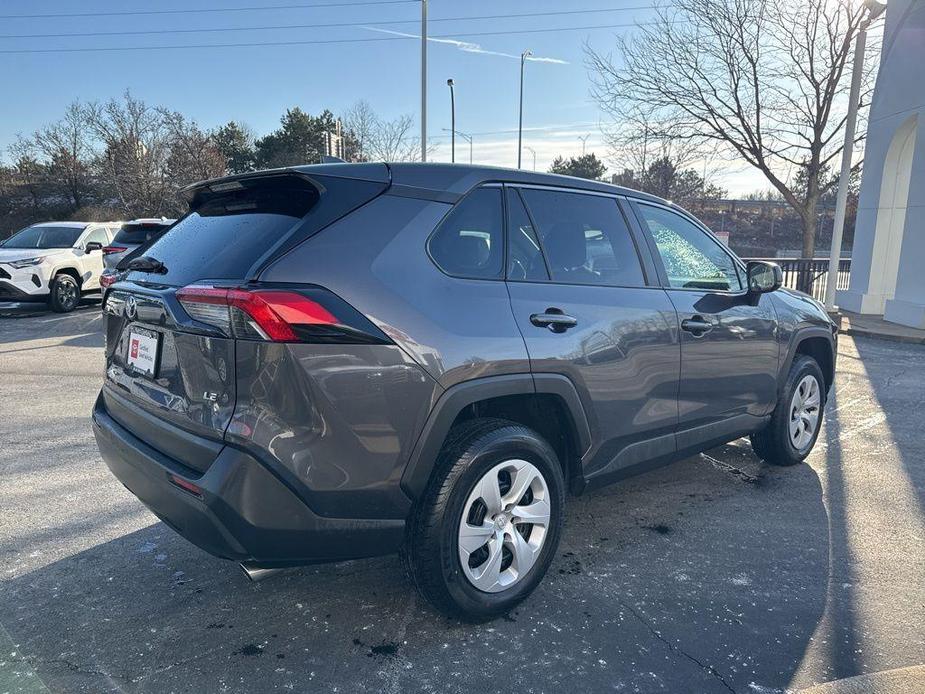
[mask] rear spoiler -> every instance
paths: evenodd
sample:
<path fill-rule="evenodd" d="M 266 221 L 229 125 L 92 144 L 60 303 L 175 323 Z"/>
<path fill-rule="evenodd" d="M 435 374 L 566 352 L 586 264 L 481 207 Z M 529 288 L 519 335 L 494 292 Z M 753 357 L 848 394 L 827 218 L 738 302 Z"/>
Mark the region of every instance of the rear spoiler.
<path fill-rule="evenodd" d="M 391 184 L 391 173 L 389 167 L 383 163 L 372 164 L 368 163 L 355 164 L 343 163 L 326 164 L 279 168 L 238 174 L 201 181 L 182 188 L 179 193 L 191 204 L 202 193 L 215 193 L 226 192 L 247 187 L 247 183 L 262 179 L 285 178 L 298 178 L 309 183 L 313 175 L 361 180 L 388 185 Z"/>

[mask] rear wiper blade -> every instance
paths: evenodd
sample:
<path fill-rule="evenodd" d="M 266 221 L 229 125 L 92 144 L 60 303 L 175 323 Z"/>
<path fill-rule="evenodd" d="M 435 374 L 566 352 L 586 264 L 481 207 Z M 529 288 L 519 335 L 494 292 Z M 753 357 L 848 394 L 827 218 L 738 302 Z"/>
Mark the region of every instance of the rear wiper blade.
<path fill-rule="evenodd" d="M 160 274 L 166 274 L 168 270 L 166 266 L 160 261 L 154 258 L 147 256 L 140 256 L 133 259 L 126 265 L 125 269 L 149 273 Z"/>

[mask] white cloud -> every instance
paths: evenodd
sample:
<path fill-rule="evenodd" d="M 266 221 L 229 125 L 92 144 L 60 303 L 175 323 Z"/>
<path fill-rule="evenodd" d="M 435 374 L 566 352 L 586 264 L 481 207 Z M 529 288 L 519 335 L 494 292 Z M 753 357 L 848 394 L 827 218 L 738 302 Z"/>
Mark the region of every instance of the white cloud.
<path fill-rule="evenodd" d="M 520 60 L 519 55 L 485 49 L 477 43 L 454 39 L 433 37 L 428 36 L 428 42 L 450 45 L 464 52 L 491 55 Z M 398 36 L 420 39 L 420 35 L 368 26 L 363 26 L 366 30 Z M 557 64 L 570 64 L 566 61 L 556 58 L 543 56 L 526 56 L 527 61 Z"/>

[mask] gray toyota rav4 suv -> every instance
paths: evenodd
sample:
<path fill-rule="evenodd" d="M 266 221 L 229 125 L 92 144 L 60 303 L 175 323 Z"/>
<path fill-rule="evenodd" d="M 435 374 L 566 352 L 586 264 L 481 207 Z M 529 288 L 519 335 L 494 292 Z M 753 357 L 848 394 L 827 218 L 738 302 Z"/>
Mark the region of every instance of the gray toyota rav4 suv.
<path fill-rule="evenodd" d="M 187 188 L 190 212 L 132 262 L 105 296 L 106 373 L 92 419 L 101 455 L 118 479 L 163 521 L 205 551 L 240 562 L 252 576 L 283 567 L 401 552 L 415 585 L 429 601 L 446 613 L 478 622 L 506 612 L 537 587 L 554 556 L 566 513 L 565 498 L 748 435 L 757 455 L 772 465 L 802 462 L 816 442 L 835 367 L 835 328 L 820 305 L 808 296 L 781 288 L 780 268 L 762 262 L 742 263 L 688 212 L 653 196 L 597 182 L 512 170 L 441 164 L 329 164 L 260 172 L 208 181 Z"/>

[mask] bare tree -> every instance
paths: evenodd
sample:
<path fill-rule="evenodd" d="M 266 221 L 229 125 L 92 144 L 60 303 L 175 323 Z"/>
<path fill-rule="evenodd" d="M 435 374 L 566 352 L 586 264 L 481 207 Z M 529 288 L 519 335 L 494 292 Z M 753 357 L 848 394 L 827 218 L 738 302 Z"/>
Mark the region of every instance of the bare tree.
<path fill-rule="evenodd" d="M 53 184 L 55 190 L 67 198 L 68 205 L 74 212 L 87 204 L 92 196 L 94 187 L 92 166 L 95 155 L 93 131 L 86 111 L 79 102 L 73 102 L 68 106 L 62 119 L 36 131 L 32 137 L 35 153 L 47 163 L 48 180 Z"/>
<path fill-rule="evenodd" d="M 360 100 L 353 104 L 344 115 L 343 120 L 344 131 L 351 134 L 356 144 L 356 150 L 350 158 L 356 161 L 366 161 L 369 157 L 369 148 L 374 132 L 377 128 L 379 119 L 367 100 Z"/>
<path fill-rule="evenodd" d="M 414 127 L 414 121 L 412 117 L 406 114 L 391 120 L 380 120 L 372 134 L 369 145 L 370 158 L 375 160 L 388 161 L 417 161 L 420 157 L 420 139 L 411 135 Z"/>
<path fill-rule="evenodd" d="M 725 154 L 739 158 L 758 169 L 798 214 L 803 228 L 802 255 L 811 258 L 814 252 L 817 204 L 825 189 L 819 173 L 841 154 L 852 43 L 865 16 L 861 3 L 835 2 L 828 0 L 675 0 L 658 4 L 653 22 L 640 27 L 634 35 L 616 39 L 620 60 L 587 46 L 594 96 L 617 123 L 644 116 L 656 135 L 716 144 Z M 794 168 L 804 171 L 806 185 L 799 191 L 784 171 Z M 873 80 L 869 70 L 861 96 L 866 98 Z"/>
<path fill-rule="evenodd" d="M 391 120 L 384 120 L 377 115 L 368 102 L 361 100 L 354 104 L 345 115 L 344 120 L 345 131 L 350 134 L 356 143 L 356 152 L 353 157 L 360 161 L 386 161 L 390 162 L 409 161 L 418 161 L 420 157 L 420 139 L 412 134 L 415 122 L 411 115 L 405 114 Z"/>
<path fill-rule="evenodd" d="M 172 132 L 161 112 L 126 92 L 121 101 L 113 99 L 103 104 L 89 104 L 87 110 L 94 132 L 103 145 L 103 151 L 98 160 L 100 178 L 106 192 L 117 200 L 120 208 L 132 216 L 145 216 L 160 215 L 169 210 L 173 189 L 169 183 L 167 161 L 169 157 Z"/>
<path fill-rule="evenodd" d="M 11 188 L 16 187 L 24 191 L 28 199 L 33 214 L 37 213 L 41 206 L 45 184 L 47 177 L 44 166 L 37 160 L 35 144 L 31 139 L 20 136 L 7 148 L 13 160 L 10 170 Z"/>
<path fill-rule="evenodd" d="M 715 146 L 698 139 L 683 136 L 671 123 L 662 123 L 652 119 L 645 104 L 635 105 L 627 104 L 618 121 L 605 124 L 602 129 L 605 142 L 609 150 L 608 158 L 620 168 L 627 168 L 637 172 L 644 172 L 657 160 L 669 160 L 679 169 L 688 168 L 699 162 L 712 162 L 715 157 Z"/>
<path fill-rule="evenodd" d="M 169 154 L 166 162 L 169 184 L 175 191 L 187 185 L 201 180 L 219 177 L 225 174 L 226 160 L 213 135 L 205 132 L 193 121 L 186 119 L 182 114 L 164 109 L 158 109 L 169 132 Z"/>

